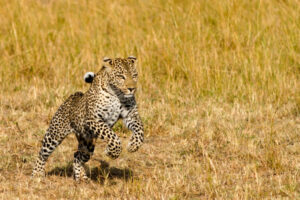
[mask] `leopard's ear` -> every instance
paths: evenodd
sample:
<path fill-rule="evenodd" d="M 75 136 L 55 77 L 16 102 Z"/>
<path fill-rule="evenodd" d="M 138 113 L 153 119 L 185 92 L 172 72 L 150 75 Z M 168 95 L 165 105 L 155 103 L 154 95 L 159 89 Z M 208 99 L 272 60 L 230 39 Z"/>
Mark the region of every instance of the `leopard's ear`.
<path fill-rule="evenodd" d="M 135 65 L 136 67 L 137 62 L 137 58 L 134 56 L 130 56 L 126 59 L 130 60 L 134 67 Z"/>
<path fill-rule="evenodd" d="M 128 59 L 137 60 L 137 58 L 136 57 L 131 55 L 131 56 L 128 57 Z"/>
<path fill-rule="evenodd" d="M 138 59 L 134 56 L 130 56 L 127 58 L 133 62 L 131 63 L 135 63 L 137 60 Z"/>
<path fill-rule="evenodd" d="M 108 63 L 111 65 L 112 65 L 112 59 L 108 57 L 104 57 L 103 60 L 103 62 Z"/>
<path fill-rule="evenodd" d="M 100 69 L 104 70 L 109 71 L 113 68 L 112 67 L 113 62 L 111 58 L 105 57 L 104 56 L 102 64 L 102 68 Z"/>

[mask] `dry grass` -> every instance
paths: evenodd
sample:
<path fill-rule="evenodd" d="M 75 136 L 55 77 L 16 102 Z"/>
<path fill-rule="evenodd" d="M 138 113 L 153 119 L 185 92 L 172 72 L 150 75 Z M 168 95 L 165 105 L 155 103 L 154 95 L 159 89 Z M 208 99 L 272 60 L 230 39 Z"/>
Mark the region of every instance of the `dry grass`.
<path fill-rule="evenodd" d="M 205 199 L 295 199 L 300 197 L 300 89 L 299 85 L 300 59 L 300 4 L 299 0 L 241 1 L 173 1 L 169 0 L 125 1 L 41 0 L 16 0 L 8 1 L 0 0 L 0 156 L 0 198 L 5 199 Z M 92 182 L 75 184 L 72 178 L 71 163 L 77 144 L 73 136 L 68 137 L 52 155 L 47 165 L 48 177 L 31 180 L 29 176 L 45 130 L 53 114 L 66 97 L 78 90 L 85 91 L 88 87 L 83 81 L 82 77 L 86 71 L 97 71 L 102 56 L 126 56 L 132 54 L 139 58 L 139 78 L 138 100 L 146 131 L 146 143 L 138 153 L 130 154 L 124 151 L 119 159 L 113 161 L 103 156 L 104 144 L 100 141 L 92 160 L 88 164 Z M 125 146 L 130 133 L 119 122 L 114 129 L 121 137 Z"/>

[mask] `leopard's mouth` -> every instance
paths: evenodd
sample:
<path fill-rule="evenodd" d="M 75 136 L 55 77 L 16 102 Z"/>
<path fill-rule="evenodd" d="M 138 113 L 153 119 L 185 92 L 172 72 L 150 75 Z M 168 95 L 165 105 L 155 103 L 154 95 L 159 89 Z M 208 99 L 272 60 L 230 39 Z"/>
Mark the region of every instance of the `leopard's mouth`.
<path fill-rule="evenodd" d="M 127 89 L 129 88 L 124 89 L 122 88 L 121 90 L 125 98 L 126 97 L 132 97 L 135 93 L 135 89 Z"/>

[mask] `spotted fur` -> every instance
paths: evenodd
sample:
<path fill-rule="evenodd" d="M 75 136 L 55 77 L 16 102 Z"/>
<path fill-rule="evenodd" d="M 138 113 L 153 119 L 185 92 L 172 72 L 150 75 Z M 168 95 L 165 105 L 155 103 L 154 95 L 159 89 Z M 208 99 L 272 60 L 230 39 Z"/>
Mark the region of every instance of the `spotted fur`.
<path fill-rule="evenodd" d="M 143 143 L 144 136 L 143 125 L 139 115 L 135 97 L 136 85 L 138 76 L 136 68 L 136 58 L 132 56 L 124 59 L 120 58 L 111 59 L 109 58 L 104 58 L 102 68 L 98 73 L 85 76 L 91 85 L 86 93 L 77 92 L 69 97 L 59 108 L 53 117 L 42 141 L 42 146 L 32 173 L 32 176 L 45 174 L 44 166 L 48 158 L 55 149 L 63 140 L 67 135 L 74 132 L 78 141 L 78 149 L 74 154 L 74 158 L 73 167 L 75 180 L 86 179 L 87 177 L 82 164 L 87 162 L 93 154 L 96 140 L 99 138 L 107 142 L 107 146 L 105 150 L 107 156 L 113 159 L 118 158 L 122 150 L 120 138 L 111 130 L 115 123 L 121 118 L 126 126 L 133 132 L 128 145 L 128 152 L 136 152 Z"/>

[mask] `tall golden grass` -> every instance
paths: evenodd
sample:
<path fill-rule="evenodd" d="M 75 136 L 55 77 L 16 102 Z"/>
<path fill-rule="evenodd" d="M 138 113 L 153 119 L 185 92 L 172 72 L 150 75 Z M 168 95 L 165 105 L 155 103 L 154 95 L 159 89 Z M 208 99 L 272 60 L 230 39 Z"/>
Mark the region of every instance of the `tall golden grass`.
<path fill-rule="evenodd" d="M 269 199 L 278 198 L 297 199 L 300 195 L 300 126 L 300 91 L 299 87 L 300 65 L 300 2 L 296 0 L 211 1 L 171 0 L 128 1 L 66 0 L 14 0 L 8 1 L 0 0 L 0 106 L 0 195 L 2 199 L 88 199 L 99 199 L 103 198 L 120 199 Z M 52 155 L 47 165 L 48 177 L 38 180 L 31 180 L 29 176 L 45 130 L 58 106 L 71 94 L 78 90 L 85 91 L 88 87 L 82 77 L 86 71 L 98 71 L 103 56 L 124 57 L 131 55 L 138 56 L 139 83 L 137 95 L 141 115 L 145 125 L 146 143 L 138 153 L 130 154 L 124 151 L 118 160 L 112 161 L 103 156 L 104 144 L 99 141 L 95 154 L 89 164 L 92 181 L 88 183 L 74 184 L 70 164 L 77 144 L 71 135 Z M 122 138 L 125 146 L 129 133 L 119 122 L 114 129 Z"/>

